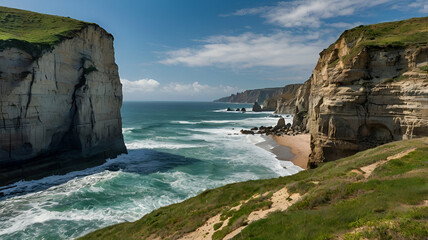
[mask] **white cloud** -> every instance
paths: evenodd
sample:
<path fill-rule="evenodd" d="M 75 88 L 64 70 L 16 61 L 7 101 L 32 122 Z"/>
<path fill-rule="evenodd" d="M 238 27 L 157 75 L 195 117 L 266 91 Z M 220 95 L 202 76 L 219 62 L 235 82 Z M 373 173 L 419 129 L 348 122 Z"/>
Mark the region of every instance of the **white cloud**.
<path fill-rule="evenodd" d="M 280 2 L 274 6 L 266 6 L 255 8 L 241 9 L 227 16 L 259 15 L 267 20 L 267 22 L 288 29 L 269 34 L 258 34 L 249 32 L 233 36 L 211 36 L 204 40 L 197 46 L 178 49 L 174 51 L 166 52 L 166 57 L 159 62 L 169 65 L 181 64 L 193 67 L 209 66 L 238 68 L 265 67 L 282 67 L 299 66 L 315 64 L 318 58 L 318 53 L 336 39 L 337 29 L 351 28 L 362 24 L 358 22 L 354 23 L 341 22 L 325 23 L 327 19 L 354 14 L 356 11 L 386 3 L 391 4 L 391 0 L 304 0 L 296 1 Z"/>
<path fill-rule="evenodd" d="M 174 51 L 167 52 L 167 56 L 161 63 L 170 65 L 181 64 L 192 66 L 210 66 L 246 68 L 258 66 L 268 66 L 279 67 L 301 65 L 313 64 L 318 57 L 318 53 L 327 45 L 327 42 L 318 40 L 321 34 L 314 32 L 306 35 L 294 35 L 291 33 L 282 31 L 269 35 L 246 33 L 236 36 L 212 36 L 205 40 L 203 45 L 195 48 L 185 48 Z"/>
<path fill-rule="evenodd" d="M 390 2 L 389 0 L 361 0 L 357 1 L 353 0 L 301 0 L 303 1 L 280 2 L 275 6 L 267 7 L 244 9 L 239 10 L 232 14 L 238 16 L 259 14 L 266 19 L 270 23 L 276 24 L 283 27 L 313 27 L 318 28 L 323 24 L 322 20 L 335 17 L 351 15 L 358 10 L 375 6 L 385 3 Z"/>
<path fill-rule="evenodd" d="M 153 79 L 142 79 L 135 81 L 130 81 L 126 79 L 120 79 L 123 86 L 123 92 L 130 92 L 128 93 L 137 92 L 151 92 L 155 90 L 159 87 L 160 83 L 157 81 Z"/>
<path fill-rule="evenodd" d="M 418 8 L 418 11 L 422 13 L 428 13 L 428 1 L 426 0 L 416 0 L 416 1 L 410 4 L 409 5 L 410 8 Z"/>
<path fill-rule="evenodd" d="M 237 91 L 237 88 L 229 86 L 222 86 L 224 85 L 215 86 L 200 84 L 199 82 L 195 81 L 195 82 L 188 84 L 179 83 L 175 82 L 172 82 L 162 88 L 162 91 L 168 93 L 173 93 L 179 95 L 188 95 L 192 96 L 199 95 L 216 95 L 224 93 L 225 94 L 229 94 L 233 92 Z"/>
<path fill-rule="evenodd" d="M 219 85 L 218 86 L 214 86 L 202 84 L 196 81 L 192 83 L 171 82 L 164 85 L 153 79 L 141 79 L 136 81 L 132 81 L 125 79 L 121 79 L 123 87 L 124 99 L 126 101 L 155 100 L 185 100 L 183 101 L 192 100 L 204 100 L 211 99 L 213 100 L 243 90 L 235 87 Z"/>
<path fill-rule="evenodd" d="M 363 24 L 364 23 L 359 22 L 351 23 L 341 22 L 337 22 L 335 23 L 331 23 L 327 25 L 333 27 L 337 28 L 348 29 L 356 27 Z"/>

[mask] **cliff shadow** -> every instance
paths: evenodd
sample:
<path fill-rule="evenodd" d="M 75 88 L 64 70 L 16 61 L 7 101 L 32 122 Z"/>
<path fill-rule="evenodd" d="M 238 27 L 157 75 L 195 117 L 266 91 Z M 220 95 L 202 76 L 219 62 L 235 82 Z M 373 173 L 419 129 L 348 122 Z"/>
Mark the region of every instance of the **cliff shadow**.
<path fill-rule="evenodd" d="M 85 177 L 106 171 L 119 171 L 135 173 L 143 175 L 159 172 L 165 172 L 176 167 L 194 164 L 201 161 L 199 159 L 184 157 L 184 156 L 148 149 L 133 149 L 128 150 L 128 154 L 123 154 L 114 159 L 108 159 L 101 165 L 77 171 L 70 172 L 63 175 L 53 175 L 34 180 L 24 180 L 0 187 L 0 201 L 6 199 L 13 197 L 41 191 L 63 184 L 73 179 Z"/>

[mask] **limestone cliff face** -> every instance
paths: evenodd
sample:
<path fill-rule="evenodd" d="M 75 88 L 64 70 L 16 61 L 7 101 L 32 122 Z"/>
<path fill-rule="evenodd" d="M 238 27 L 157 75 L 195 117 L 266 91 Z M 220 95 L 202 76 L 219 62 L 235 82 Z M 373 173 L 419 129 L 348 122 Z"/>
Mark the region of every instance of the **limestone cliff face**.
<path fill-rule="evenodd" d="M 319 162 L 329 161 L 353 154 L 362 150 L 395 140 L 409 139 L 417 137 L 428 136 L 428 47 L 422 44 L 395 46 L 389 45 L 380 47 L 367 45 L 360 47 L 359 43 L 364 37 L 355 37 L 352 41 L 342 36 L 335 44 L 320 54 L 320 58 L 311 78 L 300 91 L 296 106 L 296 116 L 307 111 L 309 122 L 304 123 L 302 118 L 295 118 L 294 126 L 308 127 L 310 131 L 312 153 L 310 159 L 310 165 L 314 168 Z"/>
<path fill-rule="evenodd" d="M 296 93 L 294 110 L 293 125 L 292 127 L 299 130 L 309 130 L 310 126 L 309 116 L 308 111 L 309 113 L 309 98 L 311 87 L 311 79 L 310 79 L 304 82 L 304 84 L 300 86 Z"/>
<path fill-rule="evenodd" d="M 75 169 L 87 167 L 126 152 L 121 129 L 121 119 L 120 110 L 122 102 L 122 94 L 117 65 L 114 58 L 113 37 L 103 29 L 95 25 L 87 25 L 72 38 L 64 40 L 49 50 L 45 50 L 41 56 L 34 57 L 25 51 L 17 48 L 7 48 L 0 52 L 0 186 L 24 178 L 35 178 L 54 173 L 60 173 Z"/>
<path fill-rule="evenodd" d="M 270 111 L 275 111 L 276 114 L 291 114 L 294 112 L 296 100 L 297 93 L 302 84 L 289 84 L 291 85 L 286 85 L 282 90 L 281 94 L 268 99 L 263 103 L 263 110 Z"/>
<path fill-rule="evenodd" d="M 283 88 L 264 88 L 266 89 L 261 89 L 247 90 L 243 92 L 235 94 L 232 94 L 232 95 L 228 97 L 224 97 L 216 100 L 213 102 L 221 102 L 242 103 L 252 103 L 257 102 L 261 104 L 267 99 L 277 96 L 281 94 L 283 90 Z"/>

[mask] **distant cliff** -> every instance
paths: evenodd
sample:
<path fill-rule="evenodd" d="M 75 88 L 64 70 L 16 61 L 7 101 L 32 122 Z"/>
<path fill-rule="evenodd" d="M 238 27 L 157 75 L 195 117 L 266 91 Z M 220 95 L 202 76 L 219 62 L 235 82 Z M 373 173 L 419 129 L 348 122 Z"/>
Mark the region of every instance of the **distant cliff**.
<path fill-rule="evenodd" d="M 353 154 L 359 151 L 392 141 L 420 137 L 428 135 L 428 17 L 423 18 L 415 18 L 403 21 L 356 27 L 343 33 L 335 43 L 321 53 L 320 57 L 311 77 L 303 86 L 298 95 L 294 125 L 303 128 L 309 128 L 311 136 L 311 143 L 312 153 L 310 159 L 310 166 L 316 166 L 319 162 L 329 161 Z"/>
<path fill-rule="evenodd" d="M 275 96 L 264 101 L 263 106 L 263 110 L 270 111 L 275 111 L 275 113 L 280 114 L 289 114 L 294 113 L 296 100 L 296 96 L 297 92 L 301 86 L 303 84 L 292 84 L 290 85 L 286 85 L 282 90 L 280 95 L 276 96 Z"/>
<path fill-rule="evenodd" d="M 216 100 L 213 101 L 215 102 L 220 102 L 241 103 L 252 103 L 257 102 L 261 104 L 266 100 L 268 99 L 279 95 L 282 94 L 283 88 L 281 87 L 277 87 L 279 88 L 267 88 L 261 89 L 247 90 L 243 92 L 235 94 L 232 94 L 232 95 L 228 97 L 224 97 Z"/>
<path fill-rule="evenodd" d="M 120 110 L 122 102 L 122 93 L 117 66 L 114 59 L 113 36 L 95 24 L 86 23 L 71 19 L 0 7 L 0 78 L 0 186 L 25 178 L 37 178 L 51 174 L 58 174 L 95 165 L 101 163 L 107 158 L 111 158 L 126 152 L 122 134 Z"/>

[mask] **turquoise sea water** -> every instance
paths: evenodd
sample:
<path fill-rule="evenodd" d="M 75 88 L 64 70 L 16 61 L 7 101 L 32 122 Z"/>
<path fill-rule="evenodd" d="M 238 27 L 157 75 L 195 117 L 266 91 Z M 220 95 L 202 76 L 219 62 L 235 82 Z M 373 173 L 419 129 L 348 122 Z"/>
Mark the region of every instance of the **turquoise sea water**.
<path fill-rule="evenodd" d="M 134 221 L 153 210 L 163 206 L 182 201 L 207 189 L 218 187 L 230 183 L 255 179 L 270 178 L 297 173 L 301 169 L 288 162 L 280 161 L 270 152 L 254 145 L 263 141 L 263 137 L 238 134 L 240 129 L 263 125 L 268 126 L 275 125 L 278 119 L 268 112 L 256 113 L 226 112 L 225 108 L 230 107 L 234 109 L 244 107 L 251 110 L 251 105 L 244 104 L 179 102 L 125 102 L 122 108 L 123 133 L 129 153 L 108 161 L 100 166 L 59 176 L 52 176 L 33 181 L 22 181 L 0 189 L 4 196 L 0 198 L 0 239 L 72 239 L 99 228 L 125 221 Z M 291 122 L 290 116 L 286 121 Z"/>

